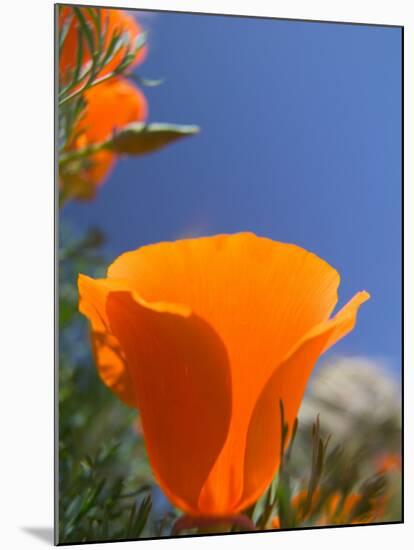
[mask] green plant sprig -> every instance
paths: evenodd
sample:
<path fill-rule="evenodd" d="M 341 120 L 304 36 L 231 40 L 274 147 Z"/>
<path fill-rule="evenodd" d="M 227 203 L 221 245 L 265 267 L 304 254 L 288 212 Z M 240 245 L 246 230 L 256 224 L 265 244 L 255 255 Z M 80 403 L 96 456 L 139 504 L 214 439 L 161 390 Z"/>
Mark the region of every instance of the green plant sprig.
<path fill-rule="evenodd" d="M 88 8 L 94 27 L 92 31 L 80 8 L 74 7 L 73 12 L 79 24 L 77 46 L 76 65 L 69 83 L 60 89 L 58 105 L 61 106 L 81 95 L 92 87 L 109 80 L 127 71 L 138 53 L 146 44 L 146 33 L 142 32 L 135 40 L 135 44 L 131 46 L 127 33 L 113 32 L 106 49 L 104 45 L 104 37 L 107 32 L 107 20 L 105 20 L 103 28 L 97 9 Z M 105 69 L 115 56 L 125 46 L 125 52 L 116 67 L 108 74 L 98 78 L 99 74 Z M 92 61 L 83 68 L 84 41 Z M 60 43 L 60 51 L 69 31 L 64 26 L 64 36 Z"/>
<path fill-rule="evenodd" d="M 62 51 L 71 25 L 75 18 L 78 23 L 77 34 L 77 45 L 75 65 L 71 72 L 62 76 L 59 83 L 58 101 L 59 117 L 59 133 L 58 137 L 59 149 L 62 154 L 67 148 L 69 142 L 75 141 L 74 129 L 84 113 L 86 105 L 84 95 L 86 91 L 95 86 L 127 72 L 140 49 L 146 45 L 146 33 L 142 33 L 136 38 L 135 43 L 131 46 L 128 33 L 114 31 L 110 37 L 106 47 L 104 37 L 108 35 L 108 16 L 103 21 L 99 14 L 99 8 L 84 8 L 90 16 L 90 23 L 85 18 L 84 11 L 78 7 L 73 7 L 59 34 L 59 56 Z M 106 75 L 99 76 L 123 47 L 125 51 L 117 66 Z M 84 53 L 89 53 L 90 62 L 84 63 Z"/>

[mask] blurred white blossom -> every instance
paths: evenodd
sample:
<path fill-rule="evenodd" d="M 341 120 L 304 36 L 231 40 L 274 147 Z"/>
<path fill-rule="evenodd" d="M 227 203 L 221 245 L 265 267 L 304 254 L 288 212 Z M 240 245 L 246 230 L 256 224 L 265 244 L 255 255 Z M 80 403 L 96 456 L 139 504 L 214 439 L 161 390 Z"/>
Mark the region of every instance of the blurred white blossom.
<path fill-rule="evenodd" d="M 386 368 L 385 364 L 377 360 L 359 356 L 355 357 L 336 357 L 325 362 L 319 369 L 311 380 L 299 414 L 299 424 L 303 426 L 309 426 L 315 421 L 315 417 L 319 412 L 322 426 L 325 431 L 333 435 L 336 441 L 369 434 L 371 440 L 378 436 L 373 430 L 386 430 L 399 431 L 401 427 L 401 391 L 399 383 Z"/>

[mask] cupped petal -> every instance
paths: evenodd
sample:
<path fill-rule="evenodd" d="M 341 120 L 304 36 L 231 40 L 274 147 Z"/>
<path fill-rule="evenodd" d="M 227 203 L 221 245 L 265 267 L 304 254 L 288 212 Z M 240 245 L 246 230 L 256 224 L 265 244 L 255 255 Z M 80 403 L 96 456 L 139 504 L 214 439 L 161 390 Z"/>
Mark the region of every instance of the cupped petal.
<path fill-rule="evenodd" d="M 126 404 L 132 407 L 137 407 L 137 401 L 133 384 L 128 371 L 125 355 L 117 339 L 111 332 L 106 312 L 106 302 L 109 290 L 129 288 L 126 284 L 120 281 L 110 281 L 106 279 L 96 280 L 81 274 L 78 278 L 79 300 L 79 311 L 88 318 L 91 324 L 91 331 L 92 347 L 99 376 L 106 386 L 110 389 Z"/>
<path fill-rule="evenodd" d="M 293 424 L 298 412 L 308 379 L 319 356 L 352 330 L 355 324 L 360 305 L 369 299 L 369 294 L 365 292 L 359 292 L 331 319 L 320 324 L 307 333 L 276 369 L 263 390 L 254 410 L 250 423 L 247 438 L 244 465 L 244 485 L 243 496 L 237 508 L 239 510 L 247 508 L 259 498 L 273 478 L 278 467 L 281 449 L 281 428 L 280 401 L 283 402 L 285 420 L 289 427 L 289 438 Z"/>
<path fill-rule="evenodd" d="M 202 490 L 199 506 L 203 513 L 223 515 L 233 510 L 241 498 L 243 489 L 243 462 L 248 424 L 254 407 L 264 386 L 275 367 L 306 332 L 319 323 L 327 320 L 337 301 L 338 273 L 323 260 L 298 246 L 277 242 L 248 233 L 223 235 L 150 245 L 122 255 L 109 268 L 107 277 L 127 279 L 140 295 L 149 301 L 162 300 L 188 304 L 193 311 L 212 326 L 225 344 L 229 357 L 232 374 L 233 410 L 229 434 L 224 447 Z"/>
<path fill-rule="evenodd" d="M 146 447 L 153 470 L 161 487 L 172 502 L 189 514 L 199 515 L 198 500 L 201 489 L 227 437 L 232 409 L 231 378 L 227 352 L 221 340 L 211 326 L 187 307 L 165 302 L 148 303 L 134 293 L 110 291 L 106 301 L 106 312 L 112 334 L 116 337 L 124 353 L 140 411 Z"/>
<path fill-rule="evenodd" d="M 137 293 L 150 302 L 161 300 L 176 303 L 185 303 L 197 314 L 212 325 L 226 344 L 237 378 L 254 383 L 271 372 L 274 367 L 303 335 L 314 326 L 328 318 L 336 303 L 339 276 L 335 269 L 315 255 L 297 246 L 278 242 L 249 233 L 242 233 L 160 243 L 146 246 L 120 256 L 108 269 L 108 278 L 128 280 Z"/>

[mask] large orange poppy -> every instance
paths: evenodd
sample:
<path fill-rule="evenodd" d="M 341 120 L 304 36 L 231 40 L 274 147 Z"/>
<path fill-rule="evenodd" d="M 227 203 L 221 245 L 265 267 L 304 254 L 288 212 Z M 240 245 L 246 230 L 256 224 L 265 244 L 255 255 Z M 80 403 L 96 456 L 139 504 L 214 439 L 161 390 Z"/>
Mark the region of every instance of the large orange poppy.
<path fill-rule="evenodd" d="M 281 448 L 281 423 L 279 402 L 283 400 L 286 422 L 292 427 L 304 393 L 307 381 L 319 356 L 354 328 L 358 307 L 370 297 L 366 292 L 358 292 L 334 317 L 329 318 L 337 302 L 339 274 L 323 260 L 298 246 L 277 242 L 248 233 L 242 233 L 153 244 L 122 255 L 109 267 L 107 278 L 96 280 L 79 275 L 80 310 L 91 322 L 95 360 L 102 380 L 124 402 L 140 410 L 143 432 L 152 468 L 161 487 L 174 504 L 190 515 L 224 517 L 244 510 L 258 499 L 268 486 L 277 471 Z"/>
<path fill-rule="evenodd" d="M 148 113 L 147 101 L 143 93 L 126 79 L 121 77 L 117 77 L 93 87 L 84 93 L 86 105 L 83 115 L 74 129 L 73 133 L 75 138 L 68 146 L 69 151 L 82 149 L 92 145 L 100 143 L 111 137 L 113 132 L 132 122 L 140 122 L 146 120 Z M 76 167 L 75 179 L 67 177 L 64 184 L 71 187 L 70 194 L 79 198 L 87 198 L 93 195 L 97 187 L 103 183 L 109 174 L 115 162 L 116 155 L 108 150 L 103 150 L 92 155 Z"/>
<path fill-rule="evenodd" d="M 136 41 L 144 32 L 135 18 L 126 10 L 122 10 L 106 8 L 94 8 L 96 14 L 99 18 L 103 32 L 103 48 L 108 48 L 114 33 L 126 36 L 125 44 L 111 57 L 109 61 L 97 76 L 101 77 L 110 73 L 118 66 L 126 52 L 128 44 L 132 49 Z M 69 82 L 77 62 L 77 55 L 79 44 L 79 30 L 80 24 L 74 13 L 73 7 L 68 6 L 61 6 L 59 10 L 58 27 L 60 32 L 66 32 L 62 47 L 59 54 L 59 72 L 63 85 Z M 98 41 L 89 8 L 83 7 L 80 10 L 86 23 L 89 27 L 96 45 Z M 91 55 L 85 37 L 82 46 L 82 65 L 84 66 L 91 61 Z M 137 53 L 130 66 L 131 68 L 144 61 L 147 51 L 145 44 Z"/>

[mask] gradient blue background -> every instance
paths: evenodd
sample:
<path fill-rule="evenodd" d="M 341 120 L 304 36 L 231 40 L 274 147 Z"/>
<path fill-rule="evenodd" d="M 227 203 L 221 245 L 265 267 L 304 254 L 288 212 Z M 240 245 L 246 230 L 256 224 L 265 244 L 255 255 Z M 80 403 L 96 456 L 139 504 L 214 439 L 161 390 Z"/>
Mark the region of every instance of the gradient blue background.
<path fill-rule="evenodd" d="M 202 133 L 151 156 L 121 160 L 94 202 L 68 205 L 61 216 L 81 230 L 97 225 L 107 233 L 107 259 L 144 244 L 181 237 L 248 230 L 278 240 L 296 243 L 320 255 L 341 272 L 340 306 L 358 290 L 367 289 L 373 298 L 362 308 L 357 329 L 335 347 L 333 353 L 366 355 L 386 361 L 397 376 L 401 368 L 401 29 L 392 28 L 179 14 L 134 12 L 149 32 L 149 54 L 146 63 L 136 70 L 141 76 L 166 78 L 162 87 L 144 89 L 149 101 L 151 121 L 200 124 Z"/>

